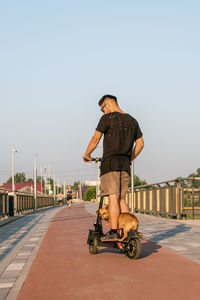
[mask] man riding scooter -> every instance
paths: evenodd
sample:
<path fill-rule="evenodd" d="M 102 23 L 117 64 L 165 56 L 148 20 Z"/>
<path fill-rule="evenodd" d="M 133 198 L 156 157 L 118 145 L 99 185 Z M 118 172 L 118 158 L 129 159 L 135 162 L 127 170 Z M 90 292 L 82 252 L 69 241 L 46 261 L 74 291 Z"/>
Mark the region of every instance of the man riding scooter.
<path fill-rule="evenodd" d="M 101 196 L 108 196 L 109 202 L 109 220 L 111 229 L 101 240 L 110 240 L 118 238 L 117 229 L 117 220 L 120 212 L 130 212 L 125 200 L 126 191 L 127 191 L 130 174 L 130 162 L 136 158 L 144 147 L 144 143 L 138 122 L 130 115 L 122 111 L 118 105 L 117 98 L 112 95 L 105 95 L 100 99 L 99 104 L 101 110 L 104 114 L 101 118 L 99 122 L 94 135 L 91 140 L 83 157 L 84 162 L 90 162 L 92 159 L 90 155 L 95 149 L 99 143 L 102 136 L 104 134 L 103 149 L 103 156 L 101 164 Z M 133 148 L 134 142 L 136 147 Z"/>

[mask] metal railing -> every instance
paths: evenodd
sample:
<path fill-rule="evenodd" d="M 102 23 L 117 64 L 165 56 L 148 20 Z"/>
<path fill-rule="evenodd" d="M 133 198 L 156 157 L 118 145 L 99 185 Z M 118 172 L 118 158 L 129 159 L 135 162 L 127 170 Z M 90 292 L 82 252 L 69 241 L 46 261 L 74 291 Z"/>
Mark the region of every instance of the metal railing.
<path fill-rule="evenodd" d="M 195 188 L 195 183 L 200 180 L 197 176 L 196 178 L 179 178 L 172 180 L 156 183 L 148 185 L 139 186 L 134 188 L 134 192 L 133 203 L 131 200 L 131 190 L 128 191 L 126 197 L 126 201 L 131 211 L 136 212 L 145 213 L 158 216 L 175 217 L 179 219 L 189 216 L 195 219 L 195 215 L 200 215 L 200 188 Z"/>
<path fill-rule="evenodd" d="M 15 214 L 17 214 L 25 212 L 30 210 L 34 210 L 35 208 L 34 196 L 33 194 L 21 193 L 16 193 L 14 199 L 14 208 Z M 54 206 L 54 199 L 52 196 L 46 195 L 37 195 L 37 200 L 36 205 L 37 209 L 39 208 L 43 208 L 47 207 Z"/>
<path fill-rule="evenodd" d="M 4 218 L 8 216 L 11 216 L 30 211 L 35 209 L 35 205 L 34 196 L 33 194 L 17 192 L 13 194 L 9 191 L 4 189 L 0 189 L 0 218 Z M 42 195 L 37 194 L 37 198 L 36 205 L 37 209 L 54 206 L 54 197 L 49 195 Z"/>
<path fill-rule="evenodd" d="M 6 190 L 2 189 L 0 189 L 0 218 L 5 218 L 3 217 L 9 216 L 9 199 L 8 192 Z"/>

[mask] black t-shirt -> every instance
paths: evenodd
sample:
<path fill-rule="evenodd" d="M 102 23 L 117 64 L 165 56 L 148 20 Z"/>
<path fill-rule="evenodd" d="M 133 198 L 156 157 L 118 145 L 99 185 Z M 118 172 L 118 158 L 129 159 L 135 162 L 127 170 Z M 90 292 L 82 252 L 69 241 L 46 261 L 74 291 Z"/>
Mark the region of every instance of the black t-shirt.
<path fill-rule="evenodd" d="M 98 131 L 104 134 L 103 147 L 103 156 L 101 166 L 101 175 L 105 174 L 112 171 L 127 171 L 130 175 L 130 165 L 132 153 L 134 142 L 138 139 L 142 137 L 142 133 L 139 126 L 138 122 L 133 117 L 128 114 L 124 114 L 117 112 L 112 112 L 114 113 L 104 114 L 101 118 L 96 129 Z"/>

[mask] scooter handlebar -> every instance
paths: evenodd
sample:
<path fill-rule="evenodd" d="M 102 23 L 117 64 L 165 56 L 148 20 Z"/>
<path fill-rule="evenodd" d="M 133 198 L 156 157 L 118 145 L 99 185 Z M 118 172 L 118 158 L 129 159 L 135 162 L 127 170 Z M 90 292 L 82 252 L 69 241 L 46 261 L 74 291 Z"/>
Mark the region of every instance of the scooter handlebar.
<path fill-rule="evenodd" d="M 102 159 L 103 158 L 98 157 L 94 158 L 92 158 L 92 161 L 98 162 L 99 160 L 101 163 Z"/>

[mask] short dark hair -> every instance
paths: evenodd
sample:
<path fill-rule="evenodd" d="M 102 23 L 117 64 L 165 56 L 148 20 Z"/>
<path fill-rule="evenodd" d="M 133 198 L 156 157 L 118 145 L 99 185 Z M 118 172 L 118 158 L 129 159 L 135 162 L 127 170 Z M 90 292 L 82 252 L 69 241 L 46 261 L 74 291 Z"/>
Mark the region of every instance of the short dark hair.
<path fill-rule="evenodd" d="M 100 106 L 101 106 L 105 99 L 108 98 L 109 98 L 115 101 L 116 103 L 117 104 L 118 104 L 117 99 L 118 98 L 112 95 L 107 94 L 105 95 L 100 99 L 98 103 L 99 105 Z"/>

